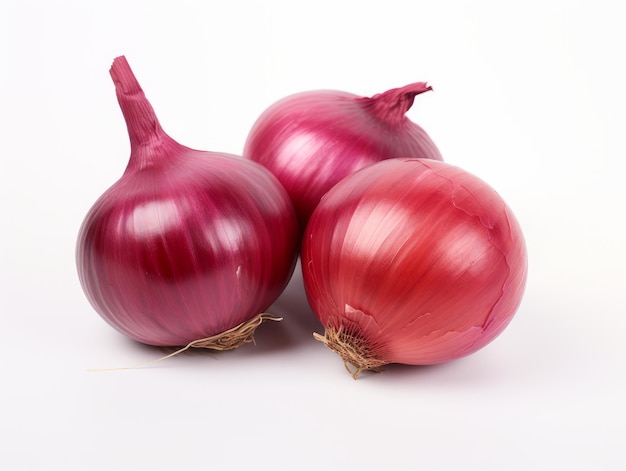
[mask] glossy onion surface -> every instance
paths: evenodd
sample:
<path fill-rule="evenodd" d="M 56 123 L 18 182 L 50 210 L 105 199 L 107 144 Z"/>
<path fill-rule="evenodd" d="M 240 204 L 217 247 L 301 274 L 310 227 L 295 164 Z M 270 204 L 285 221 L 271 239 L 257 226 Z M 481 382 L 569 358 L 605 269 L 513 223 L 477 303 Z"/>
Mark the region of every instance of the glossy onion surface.
<path fill-rule="evenodd" d="M 482 180 L 459 168 L 442 162 L 420 159 L 393 159 L 378 163 L 347 177 L 326 194 L 315 211 L 306 230 L 302 250 L 303 278 L 308 299 L 313 310 L 328 331 L 343 331 L 344 339 L 371 361 L 367 364 L 399 363 L 421 365 L 441 363 L 467 355 L 483 347 L 501 333 L 510 322 L 522 299 L 527 273 L 527 255 L 520 226 L 509 208 L 497 193 Z M 357 369 L 364 366 L 357 361 L 352 363 Z"/>
<path fill-rule="evenodd" d="M 114 327 L 129 337 L 143 343 L 161 346 L 181 346 L 195 340 L 219 334 L 266 310 L 287 285 L 295 266 L 298 243 L 298 226 L 294 210 L 288 196 L 273 175 L 258 164 L 230 155 L 193 150 L 177 143 L 162 131 L 151 108 L 122 57 L 117 58 L 112 69 L 120 103 L 127 122 L 131 141 L 131 158 L 124 175 L 97 200 L 86 216 L 79 233 L 76 254 L 79 278 L 87 298 L 98 313 Z"/>
<path fill-rule="evenodd" d="M 369 97 L 361 97 L 347 92 L 326 90 L 304 92 L 289 96 L 275 103 L 262 113 L 251 129 L 244 148 L 243 156 L 259 163 L 267 168 L 280 180 L 292 199 L 303 231 L 311 214 L 324 194 L 345 176 L 383 159 L 394 157 L 410 157 L 442 160 L 441 154 L 431 139 L 422 128 L 407 118 L 405 114 L 412 106 L 415 96 L 432 88 L 420 82 Z"/>

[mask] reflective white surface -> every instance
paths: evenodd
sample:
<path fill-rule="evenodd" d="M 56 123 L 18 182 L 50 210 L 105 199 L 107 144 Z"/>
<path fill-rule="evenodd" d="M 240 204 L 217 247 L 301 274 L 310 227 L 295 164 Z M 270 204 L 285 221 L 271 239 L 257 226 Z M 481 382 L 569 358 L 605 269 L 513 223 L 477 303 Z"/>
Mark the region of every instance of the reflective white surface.
<path fill-rule="evenodd" d="M 280 2 L 24 1 L 7 0 L 0 4 L 0 208 L 2 223 L 0 251 L 0 363 L 3 381 L 0 390 L 0 468 L 15 470 L 153 470 L 229 467 L 236 469 L 483 470 L 625 469 L 626 365 L 625 189 L 621 165 L 626 149 L 623 139 L 626 77 L 619 59 L 626 37 L 615 1 L 531 1 L 511 7 L 509 2 L 357 1 Z M 423 79 L 435 88 L 417 101 L 408 116 L 427 130 L 447 160 L 480 176 L 502 195 L 521 222 L 529 249 L 529 281 L 522 308 L 504 333 L 479 353 L 449 364 L 423 368 L 390 366 L 385 374 L 350 378 L 339 358 L 311 337 L 320 327 L 304 301 L 299 273 L 272 310 L 285 320 L 260 327 L 254 344 L 223 354 L 193 351 L 143 369 L 89 373 L 88 368 L 121 367 L 158 357 L 166 351 L 142 346 L 122 337 L 97 316 L 80 290 L 74 263 L 74 245 L 80 222 L 95 199 L 123 173 L 129 154 L 127 135 L 108 70 L 113 57 L 125 53 L 167 132 L 189 147 L 240 154 L 249 128 L 262 110 L 279 98 L 302 90 L 332 88 L 367 96 Z"/>

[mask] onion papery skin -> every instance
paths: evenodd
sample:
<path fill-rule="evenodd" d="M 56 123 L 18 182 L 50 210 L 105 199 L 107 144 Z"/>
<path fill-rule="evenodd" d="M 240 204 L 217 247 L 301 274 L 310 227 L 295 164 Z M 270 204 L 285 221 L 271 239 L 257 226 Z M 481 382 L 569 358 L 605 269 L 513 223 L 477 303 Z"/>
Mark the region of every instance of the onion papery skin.
<path fill-rule="evenodd" d="M 447 163 L 422 159 L 392 159 L 375 164 L 344 179 L 326 194 L 313 214 L 305 232 L 301 254 L 304 285 L 309 303 L 326 330 L 326 339 L 340 331 L 344 341 L 360 352 L 365 362 L 353 361 L 342 355 L 358 371 L 390 363 L 417 365 L 438 364 L 469 355 L 488 344 L 506 328 L 517 310 L 522 299 L 527 276 L 527 252 L 520 225 L 510 209 L 494 189 L 474 175 Z"/>
<path fill-rule="evenodd" d="M 179 346 L 224 332 L 266 310 L 284 290 L 294 270 L 299 243 L 297 218 L 288 195 L 272 174 L 259 165 L 234 155 L 194 150 L 179 144 L 163 132 L 139 85 L 127 76 L 133 74 L 122 56 L 116 59 L 111 70 L 131 139 L 131 157 L 124 175 L 98 199 L 86 215 L 79 232 L 76 251 L 77 269 L 81 285 L 92 306 L 110 325 L 134 340 L 154 346 Z"/>
<path fill-rule="evenodd" d="M 384 159 L 398 157 L 427 158 L 442 161 L 440 152 L 426 131 L 407 117 L 406 113 L 411 107 L 416 95 L 432 89 L 426 83 L 418 82 L 370 97 L 361 97 L 348 92 L 328 90 L 302 92 L 285 97 L 267 108 L 260 116 L 251 128 L 244 147 L 243 156 L 259 163 L 266 167 L 280 180 L 292 199 L 303 231 L 311 214 L 324 194 L 338 182 L 353 172 Z"/>

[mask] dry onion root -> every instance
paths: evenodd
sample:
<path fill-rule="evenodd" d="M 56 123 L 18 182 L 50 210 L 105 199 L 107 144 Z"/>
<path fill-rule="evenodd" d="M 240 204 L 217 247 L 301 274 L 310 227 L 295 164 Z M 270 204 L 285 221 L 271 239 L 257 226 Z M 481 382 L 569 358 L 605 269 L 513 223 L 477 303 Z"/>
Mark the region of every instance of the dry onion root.
<path fill-rule="evenodd" d="M 95 369 L 89 371 L 104 371 L 134 369 L 150 365 L 170 358 L 178 355 L 192 348 L 199 348 L 220 351 L 232 350 L 238 348 L 244 344 L 251 343 L 255 344 L 254 335 L 257 328 L 265 321 L 282 321 L 283 319 L 268 313 L 261 313 L 251 319 L 221 333 L 210 337 L 195 340 L 167 355 L 151 360 L 126 367 Z"/>
<path fill-rule="evenodd" d="M 387 364 L 386 361 L 378 359 L 375 353 L 375 349 L 371 348 L 366 340 L 361 336 L 349 333 L 343 327 L 335 328 L 331 326 L 326 329 L 323 336 L 317 333 L 312 334 L 314 338 L 336 353 L 342 358 L 345 368 L 352 376 L 356 380 L 362 371 L 369 371 L 377 373 L 383 373 L 381 367 Z"/>

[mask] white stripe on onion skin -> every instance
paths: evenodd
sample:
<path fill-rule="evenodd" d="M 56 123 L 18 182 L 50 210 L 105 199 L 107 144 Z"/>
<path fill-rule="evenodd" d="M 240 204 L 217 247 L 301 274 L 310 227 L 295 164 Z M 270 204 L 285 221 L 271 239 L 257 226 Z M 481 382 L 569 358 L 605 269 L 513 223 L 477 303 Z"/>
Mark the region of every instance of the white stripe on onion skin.
<path fill-rule="evenodd" d="M 362 97 L 342 91 L 325 90 L 302 92 L 283 98 L 266 109 L 257 120 L 250 131 L 244 147 L 243 156 L 264 165 L 280 180 L 292 199 L 302 228 L 306 227 L 309 217 L 323 195 L 338 182 L 349 174 L 383 159 L 399 157 L 427 158 L 437 160 L 443 160 L 435 144 L 424 130 L 405 116 L 416 96 L 433 89 L 424 82 L 418 82 L 369 97 Z"/>
<path fill-rule="evenodd" d="M 273 175 L 260 165 L 234 155 L 194 150 L 179 144 L 165 133 L 124 57 L 115 58 L 110 72 L 115 84 L 118 100 L 127 124 L 131 147 L 129 163 L 122 177 L 97 200 L 85 217 L 78 236 L 76 252 L 77 269 L 82 288 L 94 309 L 112 326 L 132 339 L 149 345 L 175 347 L 187 345 L 212 348 L 198 340 L 217 336 L 253 319 L 268 308 L 284 290 L 294 270 L 297 257 L 299 229 L 295 212 L 288 195 Z M 249 341 L 251 334 L 242 337 L 241 344 Z"/>
<path fill-rule="evenodd" d="M 459 168 L 443 162 L 423 159 L 389 159 L 366 168 L 344 179 L 325 195 L 311 217 L 304 236 L 301 256 L 304 285 L 311 308 L 326 329 L 325 334 L 315 337 L 341 356 L 355 377 L 363 370 L 378 370 L 385 364 L 429 365 L 450 361 L 470 354 L 484 347 L 503 331 L 517 311 L 523 295 L 527 274 L 527 254 L 521 228 L 509 207 L 487 183 Z"/>

